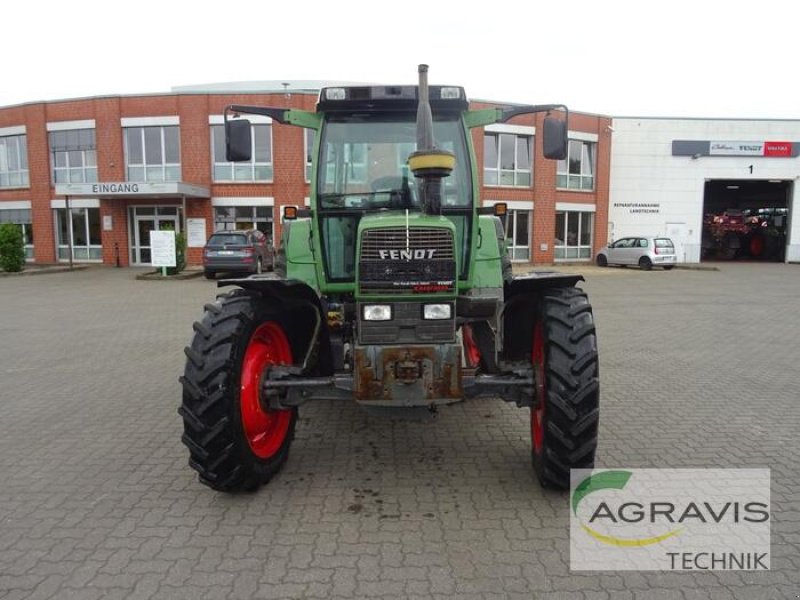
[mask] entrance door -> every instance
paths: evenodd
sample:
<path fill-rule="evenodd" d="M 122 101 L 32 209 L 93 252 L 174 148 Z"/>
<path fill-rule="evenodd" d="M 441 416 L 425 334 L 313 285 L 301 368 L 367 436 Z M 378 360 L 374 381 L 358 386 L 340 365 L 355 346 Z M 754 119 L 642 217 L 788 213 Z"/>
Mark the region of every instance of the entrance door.
<path fill-rule="evenodd" d="M 143 266 L 151 264 L 150 232 L 168 230 L 180 231 L 180 219 L 177 213 L 170 215 L 159 214 L 155 211 L 156 214 L 138 214 L 134 213 L 133 220 L 134 227 L 131 251 L 131 258 L 132 264 Z"/>

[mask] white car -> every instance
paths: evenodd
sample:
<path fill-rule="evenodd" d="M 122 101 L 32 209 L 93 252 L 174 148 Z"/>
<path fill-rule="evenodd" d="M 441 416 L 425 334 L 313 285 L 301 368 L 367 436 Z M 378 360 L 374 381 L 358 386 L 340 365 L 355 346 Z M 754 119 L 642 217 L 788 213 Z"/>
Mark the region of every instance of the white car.
<path fill-rule="evenodd" d="M 596 260 L 597 265 L 603 267 L 610 265 L 636 265 L 645 270 L 649 270 L 654 266 L 662 267 L 666 270 L 672 269 L 677 262 L 674 245 L 671 239 L 664 237 L 624 237 L 599 250 Z"/>

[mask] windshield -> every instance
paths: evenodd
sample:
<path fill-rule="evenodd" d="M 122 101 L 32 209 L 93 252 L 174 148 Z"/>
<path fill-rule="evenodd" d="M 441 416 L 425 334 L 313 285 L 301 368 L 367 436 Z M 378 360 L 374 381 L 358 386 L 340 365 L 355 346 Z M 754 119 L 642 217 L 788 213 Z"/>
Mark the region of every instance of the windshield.
<path fill-rule="evenodd" d="M 367 120 L 356 116 L 332 117 L 326 123 L 322 140 L 318 174 L 317 201 L 319 209 L 353 209 L 406 208 L 417 209 L 421 207 L 417 181 L 407 164 L 408 156 L 416 150 L 416 131 L 415 114 L 402 114 L 377 118 L 373 115 Z M 434 122 L 434 137 L 437 148 L 456 154 L 456 166 L 452 174 L 443 180 L 442 208 L 469 208 L 472 202 L 469 169 L 462 128 L 457 116 L 437 118 Z"/>
<path fill-rule="evenodd" d="M 246 244 L 246 236 L 242 234 L 229 233 L 225 234 L 212 234 L 208 241 L 208 245 L 227 245 Z"/>

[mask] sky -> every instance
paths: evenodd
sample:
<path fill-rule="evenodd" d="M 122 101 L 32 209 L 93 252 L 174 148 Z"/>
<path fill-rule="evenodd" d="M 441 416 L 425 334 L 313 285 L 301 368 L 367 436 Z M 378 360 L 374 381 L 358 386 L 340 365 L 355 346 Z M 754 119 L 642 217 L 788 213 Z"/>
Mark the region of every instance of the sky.
<path fill-rule="evenodd" d="M 722 1 L 523 1 L 379 0 L 222 1 L 139 0 L 135 2 L 72 0 L 68 2 L 31 0 L 4 2 L 0 43 L 5 59 L 0 72 L 0 106 L 85 96 L 169 92 L 173 86 L 218 82 L 268 80 L 320 80 L 416 84 L 417 63 L 430 64 L 429 83 L 463 85 L 470 98 L 519 103 L 565 103 L 573 110 L 616 116 L 653 116 L 800 119 L 800 43 L 800 3 L 796 0 Z"/>

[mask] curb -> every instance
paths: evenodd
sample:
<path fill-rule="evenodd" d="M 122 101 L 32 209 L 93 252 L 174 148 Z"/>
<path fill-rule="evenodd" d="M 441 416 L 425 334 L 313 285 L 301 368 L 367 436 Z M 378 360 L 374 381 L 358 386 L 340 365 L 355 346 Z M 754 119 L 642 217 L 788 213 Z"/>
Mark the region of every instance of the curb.
<path fill-rule="evenodd" d="M 75 271 L 80 271 L 88 269 L 90 265 L 75 265 L 71 268 L 68 266 L 61 266 L 47 267 L 33 268 L 29 270 L 24 270 L 20 272 L 0 272 L 0 277 L 10 277 L 27 276 L 42 275 Z"/>
<path fill-rule="evenodd" d="M 191 271 L 186 271 L 173 275 L 163 276 L 160 271 L 153 271 L 136 275 L 134 279 L 145 281 L 159 281 L 186 280 L 193 279 L 203 276 L 203 270 L 189 270 Z"/>
<path fill-rule="evenodd" d="M 688 263 L 686 264 L 676 264 L 675 267 L 677 269 L 687 270 L 706 271 L 720 271 L 719 267 L 692 263 Z"/>

